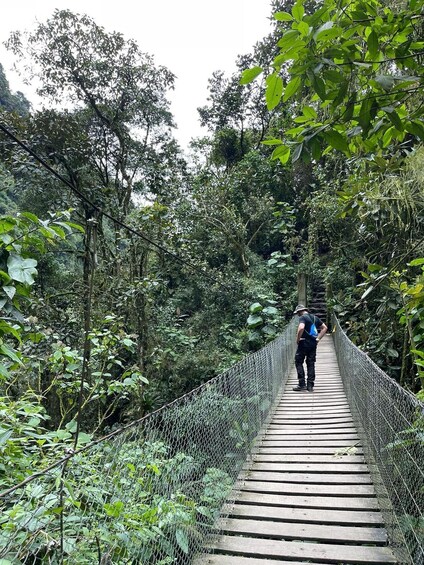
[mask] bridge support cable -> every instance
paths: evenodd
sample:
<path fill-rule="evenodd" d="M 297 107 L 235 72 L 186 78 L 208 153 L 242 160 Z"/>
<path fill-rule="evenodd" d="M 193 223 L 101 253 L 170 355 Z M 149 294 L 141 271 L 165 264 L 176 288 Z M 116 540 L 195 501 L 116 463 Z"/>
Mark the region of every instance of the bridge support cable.
<path fill-rule="evenodd" d="M 46 471 L 0 493 L 0 562 L 14 564 L 117 564 L 139 563 L 144 565 L 187 564 L 192 562 L 192 556 L 200 551 L 221 512 L 222 505 L 231 501 L 260 432 L 269 420 L 279 398 L 281 388 L 288 376 L 294 355 L 295 320 L 293 320 L 279 337 L 259 351 L 247 356 L 229 370 L 168 405 L 77 452 L 52 465 L 50 460 L 45 463 Z"/>
<path fill-rule="evenodd" d="M 368 462 L 391 545 L 400 563 L 409 563 L 413 565 L 424 565 L 424 404 L 387 375 L 363 352 L 351 342 L 341 328 L 339 322 L 334 318 L 335 330 L 335 343 L 338 361 L 351 411 L 363 444 L 364 452 Z"/>

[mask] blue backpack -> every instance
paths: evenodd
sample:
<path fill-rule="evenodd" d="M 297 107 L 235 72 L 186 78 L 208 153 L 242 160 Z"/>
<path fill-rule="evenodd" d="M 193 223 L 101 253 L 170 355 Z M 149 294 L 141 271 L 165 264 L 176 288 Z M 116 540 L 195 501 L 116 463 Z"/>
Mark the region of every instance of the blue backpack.
<path fill-rule="evenodd" d="M 313 314 L 312 323 L 310 330 L 310 332 L 307 332 L 305 328 L 305 331 L 306 333 L 313 338 L 315 338 L 318 336 L 318 332 L 315 322 L 316 317 Z M 308 314 L 309 317 L 312 315 Z"/>

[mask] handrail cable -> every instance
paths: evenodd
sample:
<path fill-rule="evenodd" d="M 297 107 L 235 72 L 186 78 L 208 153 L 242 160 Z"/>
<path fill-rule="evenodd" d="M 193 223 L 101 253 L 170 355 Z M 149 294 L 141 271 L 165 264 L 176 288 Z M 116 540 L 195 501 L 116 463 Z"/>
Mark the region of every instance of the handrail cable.
<path fill-rule="evenodd" d="M 36 478 L 44 475 L 56 467 L 68 461 L 75 456 L 88 450 L 98 444 L 118 435 L 142 422 L 148 418 L 157 414 L 165 409 L 170 407 L 193 393 L 199 392 L 204 388 L 211 385 L 220 375 L 219 375 L 202 384 L 185 394 L 138 419 L 135 420 L 91 442 L 80 448 L 75 450 L 71 448 L 67 449 L 68 454 L 60 459 L 59 459 L 44 469 L 27 477 L 26 479 L 4 491 L 0 492 L 0 499 L 31 482 Z"/>
<path fill-rule="evenodd" d="M 422 486 L 424 479 L 424 472 L 422 468 L 423 450 L 422 436 L 424 405 L 415 395 L 386 374 L 366 353 L 353 344 L 342 328 L 337 318 L 333 315 L 335 349 L 345 391 L 370 470 L 380 507 L 389 535 L 388 540 L 395 553 L 399 563 L 424 563 L 424 545 L 420 530 L 424 504 Z"/>
<path fill-rule="evenodd" d="M 178 404 L 186 398 L 199 393 L 204 389 L 210 387 L 232 369 L 256 354 L 252 353 L 243 358 L 243 360 L 237 363 L 219 375 L 214 377 L 183 395 L 145 415 L 95 440 L 80 448 L 75 450 L 71 448 L 68 449 L 68 454 L 50 465 L 44 469 L 27 477 L 26 479 L 4 491 L 0 492 L 0 499 L 4 497 L 30 482 L 36 478 L 44 475 L 56 467 L 68 461 L 75 456 L 90 449 L 96 445 L 116 436 L 137 425 L 149 418 L 154 416 L 176 404 Z M 290 321 L 285 329 L 285 332 L 290 325 Z"/>

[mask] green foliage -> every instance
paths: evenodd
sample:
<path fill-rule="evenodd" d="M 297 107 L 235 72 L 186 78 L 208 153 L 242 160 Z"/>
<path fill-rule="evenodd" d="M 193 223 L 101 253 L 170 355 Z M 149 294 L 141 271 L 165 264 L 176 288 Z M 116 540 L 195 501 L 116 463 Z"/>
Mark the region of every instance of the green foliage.
<path fill-rule="evenodd" d="M 0 453 L 1 457 L 0 470 L 0 489 L 2 490 L 22 480 L 41 465 L 47 451 L 57 446 L 53 437 L 49 435 L 45 427 L 45 423 L 48 418 L 45 410 L 40 403 L 40 399 L 30 394 L 22 396 L 19 400 L 12 402 L 4 397 L 0 398 L 0 414 L 1 418 L 0 431 Z"/>
<path fill-rule="evenodd" d="M 0 110 L 11 112 L 15 112 L 23 116 L 28 114 L 30 107 L 30 103 L 21 92 L 13 93 L 10 90 L 9 84 L 4 72 L 3 66 L 0 63 Z"/>
<path fill-rule="evenodd" d="M 278 332 L 282 319 L 281 313 L 279 311 L 276 307 L 277 301 L 264 295 L 259 295 L 258 297 L 261 302 L 256 302 L 250 305 L 249 309 L 250 313 L 246 323 L 251 333 L 248 340 L 255 343 L 261 338 L 265 338 L 265 342 L 275 338 Z"/>
<path fill-rule="evenodd" d="M 408 509 L 410 513 L 405 513 L 405 507 L 401 507 L 399 501 L 403 500 L 403 492 L 406 497 L 411 496 L 411 492 L 405 492 L 406 486 L 404 481 L 406 476 L 410 485 L 421 485 L 421 468 L 420 463 L 424 455 L 424 418 L 421 407 L 417 407 L 412 417 L 412 423 L 409 427 L 398 432 L 390 443 L 385 446 L 384 451 L 390 457 L 391 467 L 393 474 L 391 478 L 392 488 L 396 489 L 398 496 L 395 502 L 395 507 L 400 517 L 400 525 L 406 540 L 410 554 L 414 555 L 417 548 L 421 547 L 424 540 L 423 518 L 419 510 L 419 498 L 417 507 Z M 416 491 L 419 497 L 423 495 L 422 487 Z"/>
<path fill-rule="evenodd" d="M 15 197 L 14 192 L 15 185 L 13 177 L 5 168 L 1 162 L 0 164 L 0 215 L 13 215 L 16 211 L 16 204 L 14 201 Z"/>
<path fill-rule="evenodd" d="M 407 280 L 401 280 L 410 277 L 399 277 L 399 281 L 397 287 L 402 296 L 403 306 L 399 312 L 401 316 L 400 320 L 406 327 L 409 333 L 411 344 L 411 352 L 413 356 L 415 366 L 417 367 L 418 377 L 420 381 L 421 389 L 424 389 L 424 265 L 424 258 L 417 258 L 409 263 L 409 267 L 418 267 L 422 271 L 410 282 Z"/>
<path fill-rule="evenodd" d="M 131 364 L 136 348 L 135 338 L 124 331 L 122 321 L 115 316 L 109 315 L 100 322 L 100 327 L 93 329 L 88 336 L 91 351 L 89 367 L 90 377 L 86 383 L 81 408 L 82 412 L 87 412 L 84 418 L 85 426 L 97 430 L 114 415 L 116 411 L 126 406 L 130 399 L 136 405 L 141 403 L 144 392 L 144 385 L 149 383 L 135 364 Z M 59 427 L 75 419 L 78 403 L 83 357 L 83 351 L 74 349 L 59 340 L 55 341 L 47 340 L 52 343 L 45 347 L 50 351 L 38 366 L 38 370 L 50 375 L 47 386 L 39 392 L 46 397 L 53 396 L 59 404 L 59 413 L 55 415 Z"/>
<path fill-rule="evenodd" d="M 0 374 L 4 379 L 8 374 L 8 369 L 21 364 L 18 353 L 6 342 L 10 337 L 21 342 L 21 328 L 19 324 L 23 322 L 24 318 L 22 311 L 23 307 L 29 303 L 29 289 L 34 283 L 37 272 L 37 262 L 32 256 L 35 250 L 42 253 L 46 252 L 47 247 L 63 241 L 76 230 L 82 230 L 79 226 L 70 221 L 70 212 L 63 212 L 51 215 L 51 219 L 43 220 L 28 212 L 22 212 L 15 217 L 7 216 L 0 219 L 0 273 L 3 295 L 0 299 L 0 306 L 6 315 L 0 322 L 0 349 L 4 359 L 0 366 Z"/>
<path fill-rule="evenodd" d="M 285 164 L 291 151 L 293 159 L 316 160 L 330 148 L 343 152 L 346 156 L 368 154 L 371 161 L 380 167 L 386 167 L 388 162 L 400 150 L 404 141 L 424 139 L 423 109 L 416 103 L 422 90 L 423 74 L 420 60 L 424 46 L 420 36 L 421 0 L 401 6 L 390 6 L 378 0 L 353 2 L 326 0 L 323 4 L 311 12 L 305 10 L 302 2 L 296 2 L 290 13 L 278 11 L 274 17 L 281 25 L 278 43 L 279 53 L 275 56 L 268 72 L 265 98 L 269 110 L 276 108 L 280 101 L 286 102 L 295 98 L 301 100 L 301 112 L 294 120 L 296 126 L 286 131 L 289 141 L 282 142 L 278 149 Z M 241 83 L 245 84 L 255 79 L 262 70 L 257 66 L 243 72 Z"/>
<path fill-rule="evenodd" d="M 119 449 L 119 462 L 113 456 L 115 448 L 114 442 L 93 448 L 90 457 L 79 454 L 67 466 L 61 488 L 57 488 L 60 482 L 54 479 L 60 475 L 60 467 L 49 481 L 46 477 L 35 486 L 31 485 L 22 490 L 19 505 L 8 504 L 0 520 L 2 547 L 12 542 L 7 552 L 1 554 L 7 558 L 12 556 L 19 543 L 22 558 L 35 555 L 43 563 L 59 558 L 61 552 L 59 542 L 45 535 L 61 514 L 63 522 L 63 546 L 65 559 L 89 564 L 99 553 L 120 564 L 126 559 L 135 557 L 146 564 L 158 563 L 158 559 L 174 559 L 189 554 L 204 532 L 206 526 L 212 523 L 232 484 L 228 474 L 216 468 L 207 468 L 200 481 L 190 487 L 191 495 L 169 489 L 176 476 L 191 468 L 192 459 L 183 453 L 170 454 L 169 447 L 161 441 L 153 442 L 126 442 Z M 40 504 L 36 514 L 32 513 L 34 504 Z M 131 488 L 131 500 L 128 499 L 128 488 Z M 80 527 L 85 535 L 80 536 Z"/>

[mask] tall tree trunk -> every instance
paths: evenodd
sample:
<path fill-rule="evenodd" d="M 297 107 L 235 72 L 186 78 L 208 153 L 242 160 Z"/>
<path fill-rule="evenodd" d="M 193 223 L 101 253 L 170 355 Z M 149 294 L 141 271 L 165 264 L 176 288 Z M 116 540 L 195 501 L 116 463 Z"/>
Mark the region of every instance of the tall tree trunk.
<path fill-rule="evenodd" d="M 84 257 L 83 272 L 83 320 L 84 334 L 83 357 L 83 363 L 82 367 L 76 420 L 77 426 L 75 436 L 75 449 L 77 444 L 82 420 L 82 409 L 84 402 L 84 389 L 86 384 L 91 384 L 90 366 L 91 348 L 91 342 L 89 339 L 89 334 L 91 330 L 91 316 L 94 278 L 94 272 L 96 261 L 97 220 L 95 212 L 92 210 L 86 209 L 86 216 L 85 251 Z"/>

